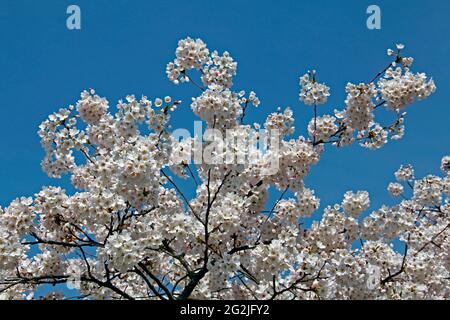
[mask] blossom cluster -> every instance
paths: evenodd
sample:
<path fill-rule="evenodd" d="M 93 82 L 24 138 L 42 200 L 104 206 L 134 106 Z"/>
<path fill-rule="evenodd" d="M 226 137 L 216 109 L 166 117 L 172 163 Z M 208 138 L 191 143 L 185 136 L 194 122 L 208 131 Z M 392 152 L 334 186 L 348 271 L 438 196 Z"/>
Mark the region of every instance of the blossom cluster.
<path fill-rule="evenodd" d="M 429 81 L 424 73 L 419 73 L 413 74 L 407 67 L 405 72 L 399 67 L 392 69 L 392 67 L 385 72 L 385 78 L 381 79 L 378 83 L 382 97 L 391 108 L 396 109 L 402 109 L 411 103 L 416 99 L 424 99 L 434 93 L 436 89 L 434 82 L 431 78 Z"/>
<path fill-rule="evenodd" d="M 400 55 L 405 46 L 398 44 L 396 54 L 392 49 L 388 50 L 388 56 L 396 57 L 388 66 L 368 83 L 363 82 L 358 84 L 348 83 L 346 87 L 347 96 L 344 110 L 335 110 L 333 116 L 329 115 L 318 116 L 315 108 L 315 114 L 308 126 L 308 131 L 314 143 L 331 143 L 337 146 L 349 145 L 355 141 L 359 142 L 361 146 L 371 149 L 378 149 L 384 146 L 389 140 L 400 140 L 406 132 L 404 124 L 406 114 L 403 110 L 414 101 L 425 99 L 437 90 L 433 79 L 428 79 L 425 73 L 412 73 L 411 68 L 413 58 Z M 329 88 L 322 84 L 316 82 L 316 72 L 310 72 L 300 78 L 301 89 L 299 98 L 307 105 L 317 105 L 326 102 L 329 95 Z M 393 123 L 384 125 L 377 122 L 375 112 L 383 106 L 387 106 L 386 111 L 394 113 L 396 119 Z"/>
<path fill-rule="evenodd" d="M 422 75 L 410 73 L 412 58 L 404 58 L 390 51 L 401 71 L 387 68 L 381 73 L 386 79 L 345 86 L 347 95 L 344 110 L 318 115 L 316 106 L 327 102 L 329 87 L 317 82 L 315 72 L 301 77 L 300 99 L 307 105 L 314 105 L 315 116 L 309 121 L 306 137 L 295 132 L 295 108 L 278 109 L 268 115 L 264 123 L 247 124 L 245 116 L 249 105 L 260 106 L 260 100 L 253 91 L 233 91 L 232 86 L 237 64 L 228 52 L 210 51 L 202 40 L 188 38 L 179 41 L 174 61 L 167 65 L 167 77 L 174 82 L 191 82 L 200 93 L 192 99 L 191 110 L 212 130 L 218 130 L 220 134 L 233 130 L 232 140 L 241 140 L 248 136 L 262 139 L 258 129 L 277 134 L 266 151 L 256 151 L 242 144 L 229 144 L 220 150 L 211 140 L 190 138 L 179 141 L 172 135 L 171 116 L 183 103 L 168 96 L 151 99 L 130 95 L 119 101 L 116 108 L 110 108 L 108 101 L 91 90 L 83 91 L 79 102 L 50 115 L 40 126 L 39 135 L 46 154 L 41 167 L 51 177 L 69 176 L 75 191 L 71 193 L 59 187 L 46 186 L 32 197 L 20 197 L 0 210 L 0 299 L 31 299 L 40 285 L 65 283 L 76 288 L 81 297 L 98 299 L 449 299 L 448 272 L 450 193 L 450 156 L 443 157 L 440 164 L 443 174 L 416 178 L 412 165 L 403 165 L 394 175 L 396 180 L 388 185 L 389 194 L 399 198 L 399 203 L 371 210 L 369 193 L 363 190 L 346 192 L 339 203 L 320 208 L 320 193 L 306 186 L 305 179 L 329 143 L 340 147 L 355 142 L 372 149 L 381 148 L 390 139 L 398 139 L 403 135 L 406 104 L 426 97 L 434 91 L 434 84 Z M 256 161 L 237 163 L 233 161 L 191 161 L 196 151 L 210 149 L 213 160 L 245 157 L 252 152 L 257 152 Z M 375 113 L 386 104 L 396 120 L 391 124 L 383 125 L 375 121 Z M 44 299 L 63 299 L 62 293 L 50 292 Z M 193 71 L 199 71 L 202 85 L 195 83 Z M 273 201 L 272 191 L 277 193 L 277 200 Z M 400 249 L 393 247 L 393 241 L 399 243 Z"/>
<path fill-rule="evenodd" d="M 301 101 L 307 105 L 318 105 L 326 103 L 328 98 L 330 95 L 329 90 L 330 88 L 324 84 L 317 82 L 315 78 L 316 74 L 316 70 L 312 72 L 309 72 L 300 77 L 300 82 L 301 90 L 299 96 Z"/>
<path fill-rule="evenodd" d="M 226 50 L 221 56 L 215 49 L 211 54 L 205 43 L 200 39 L 193 39 L 189 37 L 179 41 L 176 51 L 176 59 L 168 64 L 166 68 L 166 74 L 171 81 L 177 84 L 181 82 L 189 82 L 191 80 L 187 72 L 191 69 L 196 69 L 201 71 L 201 79 L 204 85 L 208 87 L 214 88 L 218 87 L 223 88 L 229 88 L 233 85 L 232 77 L 236 74 L 237 64 Z"/>

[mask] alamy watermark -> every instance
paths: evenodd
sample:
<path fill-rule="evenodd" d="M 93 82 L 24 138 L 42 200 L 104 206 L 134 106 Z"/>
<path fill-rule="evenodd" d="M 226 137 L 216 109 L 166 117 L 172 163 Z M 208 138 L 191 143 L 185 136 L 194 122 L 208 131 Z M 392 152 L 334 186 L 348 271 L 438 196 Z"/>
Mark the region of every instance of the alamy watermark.
<path fill-rule="evenodd" d="M 191 137 L 191 133 L 187 129 L 181 128 L 174 130 L 171 137 L 176 141 L 180 142 L 177 147 L 172 150 L 171 155 L 171 162 L 174 164 L 188 164 L 192 163 L 199 164 L 218 165 L 222 164 L 229 165 L 260 165 L 262 175 L 271 175 L 276 174 L 279 168 L 280 144 L 281 139 L 279 130 L 275 129 L 268 130 L 264 129 L 252 130 L 240 127 L 238 128 L 227 129 L 223 131 L 218 129 L 208 128 L 203 132 L 201 121 L 194 121 L 194 138 Z"/>
<path fill-rule="evenodd" d="M 81 10 L 79 6 L 77 5 L 69 5 L 66 10 L 66 13 L 69 14 L 66 21 L 66 27 L 70 30 L 80 30 L 81 28 Z"/>
<path fill-rule="evenodd" d="M 367 7 L 366 13 L 371 15 L 367 18 L 366 25 L 369 30 L 380 29 L 381 29 L 381 10 L 379 6 L 377 5 L 371 5 Z"/>
<path fill-rule="evenodd" d="M 81 288 L 81 278 L 82 272 L 80 267 L 76 265 L 69 265 L 67 269 L 68 278 L 66 282 L 66 285 L 69 289 L 78 290 Z"/>
<path fill-rule="evenodd" d="M 368 289 L 373 290 L 379 287 L 380 283 L 380 275 L 381 275 L 379 267 L 374 265 L 369 265 L 367 270 L 368 274 L 368 278 L 366 284 Z"/>

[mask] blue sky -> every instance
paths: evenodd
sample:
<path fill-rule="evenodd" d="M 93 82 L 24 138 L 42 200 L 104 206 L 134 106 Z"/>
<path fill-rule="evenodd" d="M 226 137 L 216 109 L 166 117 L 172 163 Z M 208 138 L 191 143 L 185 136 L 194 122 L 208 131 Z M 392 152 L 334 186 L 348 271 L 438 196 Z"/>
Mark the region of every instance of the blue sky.
<path fill-rule="evenodd" d="M 330 103 L 319 107 L 320 115 L 344 107 L 345 83 L 368 81 L 389 62 L 385 50 L 400 41 L 406 45 L 405 54 L 415 57 L 414 70 L 425 72 L 434 77 L 438 91 L 427 100 L 416 103 L 409 108 L 404 139 L 390 143 L 379 151 L 370 151 L 357 146 L 337 149 L 330 147 L 306 180 L 307 186 L 314 188 L 324 204 L 339 203 L 345 190 L 369 190 L 374 208 L 383 203 L 393 203 L 386 191 L 387 184 L 393 180 L 393 172 L 403 163 L 414 164 L 418 176 L 439 172 L 440 157 L 450 153 L 449 98 L 450 42 L 449 1 L 336 1 L 241 1 L 205 1 L 61 0 L 1 0 L 0 5 L 0 137 L 0 205 L 5 206 L 16 197 L 37 193 L 43 184 L 68 186 L 67 179 L 60 181 L 47 178 L 40 168 L 40 162 L 44 154 L 37 135 L 38 125 L 50 114 L 60 107 L 75 103 L 82 89 L 93 87 L 113 105 L 127 94 L 161 97 L 168 95 L 185 102 L 174 115 L 174 127 L 183 127 L 193 130 L 193 117 L 188 105 L 191 96 L 199 93 L 190 85 L 174 86 L 165 76 L 165 64 L 173 59 L 177 41 L 187 36 L 202 38 L 211 49 L 228 50 L 238 63 L 238 73 L 235 79 L 235 90 L 255 90 L 262 102 L 261 106 L 248 113 L 248 121 L 261 121 L 278 107 L 291 106 L 296 116 L 296 134 L 305 134 L 305 127 L 311 116 L 311 110 L 298 101 L 298 77 L 310 69 L 317 69 L 319 79 L 331 87 Z M 66 9 L 72 3 L 81 7 L 82 29 L 70 31 L 66 27 Z M 381 30 L 369 30 L 366 26 L 366 9 L 372 3 L 381 7 Z"/>

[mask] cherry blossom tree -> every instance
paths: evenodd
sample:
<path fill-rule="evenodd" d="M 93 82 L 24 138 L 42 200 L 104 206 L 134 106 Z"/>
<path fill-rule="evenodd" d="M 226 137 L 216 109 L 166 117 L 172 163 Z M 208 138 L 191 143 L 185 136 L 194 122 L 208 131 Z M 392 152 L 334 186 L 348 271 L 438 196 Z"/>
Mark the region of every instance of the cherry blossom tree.
<path fill-rule="evenodd" d="M 177 139 L 170 126 L 171 116 L 183 102 L 178 100 L 129 96 L 118 102 L 116 112 L 111 112 L 108 101 L 91 90 L 84 91 L 76 104 L 52 114 L 39 126 L 39 135 L 46 154 L 41 167 L 52 178 L 68 175 L 77 193 L 68 194 L 61 187 L 45 187 L 32 197 L 21 197 L 0 211 L 0 297 L 4 299 L 32 298 L 38 286 L 64 284 L 76 289 L 81 298 L 96 299 L 385 299 L 447 299 L 449 295 L 449 271 L 450 155 L 441 160 L 442 176 L 415 177 L 411 165 L 403 165 L 395 174 L 396 181 L 389 184 L 388 192 L 399 200 L 396 206 L 385 206 L 363 215 L 370 205 L 369 193 L 357 190 L 345 192 L 341 203 L 325 207 L 318 220 L 306 229 L 303 224 L 319 207 L 320 201 L 314 191 L 304 186 L 303 179 L 327 148 L 340 147 L 356 143 L 365 148 L 376 149 L 383 147 L 388 141 L 402 139 L 407 107 L 417 100 L 425 99 L 435 91 L 435 83 L 424 74 L 411 71 L 413 59 L 403 55 L 403 44 L 387 51 L 393 62 L 367 82 L 346 85 L 345 109 L 318 116 L 317 108 L 327 103 L 331 88 L 320 82 L 315 70 L 300 77 L 300 100 L 312 110 L 306 136 L 295 134 L 293 111 L 289 108 L 269 114 L 264 124 L 246 124 L 245 113 L 261 104 L 255 93 L 231 90 L 238 65 L 228 52 L 210 51 L 202 40 L 187 38 L 179 41 L 174 61 L 167 65 L 167 77 L 175 84 L 191 83 L 196 96 L 192 100 L 191 109 L 215 138 L 231 133 L 237 144 L 201 137 Z M 383 112 L 393 114 L 394 122 L 385 124 L 377 123 L 376 116 Z M 281 196 L 272 204 L 269 200 L 269 188 L 277 188 Z M 266 142 L 267 149 L 254 148 L 248 142 L 250 136 L 257 142 Z M 63 294 L 54 291 L 45 298 L 64 298 Z M 196 196 L 189 197 L 184 189 L 189 184 Z M 401 242 L 401 250 L 394 250 L 393 241 Z M 232 161 L 240 157 L 248 160 L 250 154 L 254 156 L 252 161 Z"/>

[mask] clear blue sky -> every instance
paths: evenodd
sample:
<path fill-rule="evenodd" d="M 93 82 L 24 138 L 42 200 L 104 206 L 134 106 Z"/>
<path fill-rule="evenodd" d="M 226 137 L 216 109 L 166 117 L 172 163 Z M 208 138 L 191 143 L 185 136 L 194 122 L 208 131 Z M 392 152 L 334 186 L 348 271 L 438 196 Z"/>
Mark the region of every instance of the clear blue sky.
<path fill-rule="evenodd" d="M 307 185 L 315 189 L 323 204 L 339 202 L 345 191 L 363 189 L 371 193 L 373 208 L 385 202 L 392 203 L 386 191 L 387 184 L 393 180 L 393 172 L 403 163 L 413 163 L 418 175 L 437 173 L 441 156 L 450 153 L 449 99 L 450 51 L 450 1 L 362 1 L 282 1 L 209 1 L 57 0 L 26 1 L 22 0 L 1 0 L 0 5 L 0 204 L 5 207 L 15 197 L 35 194 L 44 185 L 54 184 L 68 186 L 67 179 L 60 181 L 47 178 L 39 166 L 44 154 L 36 132 L 41 121 L 58 108 L 76 102 L 81 90 L 92 87 L 114 104 L 128 93 L 153 97 L 169 95 L 186 103 L 174 115 L 174 127 L 192 128 L 193 117 L 187 104 L 191 96 L 198 93 L 193 86 L 174 86 L 165 77 L 165 64 L 173 58 L 178 39 L 188 36 L 202 38 L 211 49 L 228 50 L 239 63 L 234 89 L 255 90 L 262 102 L 260 108 L 249 112 L 249 120 L 261 120 L 279 106 L 291 106 L 296 116 L 297 134 L 303 134 L 312 111 L 298 101 L 298 77 L 311 67 L 317 69 L 319 79 L 330 85 L 332 94 L 328 104 L 319 108 L 319 113 L 331 113 L 333 108 L 343 108 L 346 82 L 367 81 L 389 62 L 385 50 L 400 41 L 406 45 L 405 54 L 415 57 L 414 71 L 423 71 L 434 77 L 438 88 L 437 93 L 425 101 L 416 103 L 408 109 L 407 128 L 404 139 L 390 143 L 382 150 L 372 151 L 355 146 L 336 150 L 331 146 L 307 179 Z M 66 7 L 71 4 L 80 5 L 82 15 L 82 30 L 70 31 L 66 28 Z M 379 5 L 382 12 L 381 30 L 367 30 L 366 25 L 366 8 L 371 4 Z"/>

